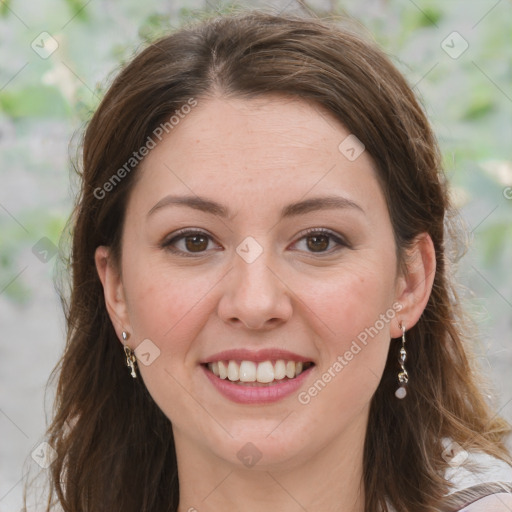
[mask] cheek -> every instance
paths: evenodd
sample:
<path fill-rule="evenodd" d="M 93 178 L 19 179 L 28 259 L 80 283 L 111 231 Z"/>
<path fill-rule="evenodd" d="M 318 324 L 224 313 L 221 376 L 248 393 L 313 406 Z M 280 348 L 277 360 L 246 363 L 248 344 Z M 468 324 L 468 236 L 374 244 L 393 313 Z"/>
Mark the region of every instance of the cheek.
<path fill-rule="evenodd" d="M 148 338 L 156 347 L 157 356 L 146 367 L 141 359 L 138 365 L 143 381 L 154 400 L 172 422 L 180 420 L 172 415 L 183 410 L 195 411 L 196 417 L 202 417 L 196 401 L 190 393 L 190 373 L 195 367 L 195 358 L 186 356 L 192 353 L 195 339 L 199 337 L 208 317 L 205 306 L 208 302 L 208 293 L 212 286 L 212 277 L 200 276 L 184 278 L 181 272 L 174 272 L 170 275 L 169 270 L 153 265 L 150 270 L 126 275 L 126 283 L 130 320 L 138 343 Z"/>
<path fill-rule="evenodd" d="M 148 338 L 157 347 L 159 356 L 148 367 L 140 366 L 141 373 L 155 399 L 162 394 L 173 394 L 180 391 L 180 386 L 171 385 L 173 376 L 180 382 L 186 382 L 191 372 L 197 368 L 197 343 L 215 309 L 217 286 L 225 272 L 218 272 L 197 266 L 190 266 L 186 268 L 171 267 L 168 262 L 159 258 L 152 261 L 150 257 L 133 254 L 131 258 L 127 258 L 126 270 L 124 278 L 129 317 L 134 333 L 135 344 Z"/>
<path fill-rule="evenodd" d="M 206 299 L 212 287 L 212 277 L 198 276 L 183 277 L 179 270 L 170 275 L 169 269 L 163 269 L 153 266 L 150 271 L 142 272 L 135 272 L 126 279 L 127 300 L 129 313 L 134 329 L 140 336 L 153 337 L 157 340 L 175 339 L 183 329 L 183 326 L 200 325 L 199 320 L 202 302 Z M 193 318 L 196 322 L 189 321 Z"/>
<path fill-rule="evenodd" d="M 359 334 L 377 323 L 378 330 L 383 332 L 384 338 L 389 334 L 389 322 L 392 318 L 394 311 L 392 307 L 394 296 L 394 275 L 389 270 L 389 266 L 382 264 L 375 265 L 358 263 L 345 266 L 343 269 L 333 274 L 331 279 L 323 279 L 315 278 L 304 282 L 302 286 L 301 299 L 314 312 L 323 328 L 325 339 L 338 340 L 341 349 L 348 338 L 356 338 Z M 387 313 L 384 324 L 379 319 Z"/>
<path fill-rule="evenodd" d="M 396 310 L 393 306 L 394 294 L 394 276 L 385 265 L 369 265 L 346 268 L 336 275 L 336 279 L 323 281 L 316 280 L 314 285 L 304 286 L 304 290 L 310 290 L 307 295 L 300 296 L 315 314 L 309 317 L 315 318 L 316 330 L 320 335 L 318 341 L 318 351 L 320 355 L 320 361 L 317 379 L 334 383 L 328 385 L 325 394 L 317 405 L 339 403 L 340 407 L 350 404 L 357 408 L 357 404 L 363 405 L 369 401 L 378 385 L 384 369 L 390 342 L 390 326 L 397 321 Z M 320 382 L 317 388 L 324 389 Z M 313 389 L 311 394 L 318 392 Z"/>

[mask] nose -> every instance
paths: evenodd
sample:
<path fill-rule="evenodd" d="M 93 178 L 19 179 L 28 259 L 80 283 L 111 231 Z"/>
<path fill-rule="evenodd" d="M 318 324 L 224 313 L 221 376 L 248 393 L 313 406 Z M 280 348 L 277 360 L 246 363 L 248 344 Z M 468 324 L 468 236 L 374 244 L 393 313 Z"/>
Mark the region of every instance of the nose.
<path fill-rule="evenodd" d="M 233 267 L 223 281 L 224 290 L 218 306 L 218 315 L 225 322 L 238 327 L 245 327 L 252 330 L 268 330 L 276 327 L 287 321 L 292 313 L 291 291 L 279 271 L 279 267 L 264 250 L 255 261 L 249 262 L 235 253 Z"/>

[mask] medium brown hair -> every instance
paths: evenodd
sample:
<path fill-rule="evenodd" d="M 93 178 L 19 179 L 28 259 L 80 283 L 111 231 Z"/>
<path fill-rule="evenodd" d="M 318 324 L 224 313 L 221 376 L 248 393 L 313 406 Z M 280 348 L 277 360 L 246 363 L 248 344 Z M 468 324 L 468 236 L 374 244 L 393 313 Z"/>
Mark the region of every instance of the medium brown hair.
<path fill-rule="evenodd" d="M 445 221 L 450 208 L 437 143 L 424 113 L 407 82 L 381 50 L 354 31 L 331 21 L 290 16 L 277 16 L 253 11 L 208 19 L 189 25 L 147 46 L 117 76 L 88 125 L 84 138 L 81 190 L 72 219 L 71 294 L 66 313 L 68 329 L 67 345 L 60 364 L 55 415 L 47 439 L 58 455 L 51 468 L 53 498 L 67 512 L 129 511 L 140 512 L 176 511 L 180 494 L 171 424 L 152 399 L 140 378 L 133 381 L 126 367 L 124 355 L 106 310 L 102 286 L 95 268 L 94 251 L 100 245 L 110 246 L 119 259 L 125 207 L 137 175 L 136 167 L 99 200 L 97 191 L 124 165 L 160 123 L 193 98 L 200 102 L 214 92 L 228 97 L 249 98 L 273 93 L 303 99 L 332 114 L 363 143 L 374 161 L 389 210 L 399 256 L 403 255 L 418 234 L 428 232 L 435 247 L 437 267 L 431 296 L 420 320 L 408 333 L 408 367 L 411 377 L 407 399 L 396 400 L 398 339 L 392 341 L 383 377 L 372 399 L 364 453 L 365 508 L 367 512 L 386 510 L 385 499 L 399 511 L 427 512 L 438 506 L 449 489 L 442 475 L 448 464 L 443 458 L 442 437 L 451 438 L 467 450 L 480 450 L 509 461 L 503 441 L 510 425 L 494 415 L 484 398 L 470 361 L 468 343 L 454 288 L 450 282 L 444 245 Z"/>

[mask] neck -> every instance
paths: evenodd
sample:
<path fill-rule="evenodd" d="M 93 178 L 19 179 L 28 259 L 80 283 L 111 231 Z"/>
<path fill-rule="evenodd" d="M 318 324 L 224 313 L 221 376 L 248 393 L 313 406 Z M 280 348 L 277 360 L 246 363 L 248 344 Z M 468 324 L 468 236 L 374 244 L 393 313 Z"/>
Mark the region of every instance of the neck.
<path fill-rule="evenodd" d="M 287 460 L 286 464 L 247 467 L 232 464 L 216 457 L 205 455 L 197 445 L 188 441 L 179 432 L 175 434 L 180 490 L 180 504 L 177 512 L 219 512 L 227 510 L 242 510 L 246 512 L 264 512 L 277 509 L 281 512 L 303 512 L 307 510 L 321 510 L 325 512 L 364 512 L 363 459 L 364 437 L 366 430 L 366 420 L 363 425 L 359 424 L 350 425 L 348 432 L 324 446 L 313 455 L 296 461 Z"/>

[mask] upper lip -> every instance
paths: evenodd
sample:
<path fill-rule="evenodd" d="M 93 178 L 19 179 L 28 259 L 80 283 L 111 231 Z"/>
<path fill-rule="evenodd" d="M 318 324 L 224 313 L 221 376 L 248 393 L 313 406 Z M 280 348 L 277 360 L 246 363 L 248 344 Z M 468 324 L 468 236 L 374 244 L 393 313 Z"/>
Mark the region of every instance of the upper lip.
<path fill-rule="evenodd" d="M 302 362 L 312 362 L 312 359 L 305 357 L 292 352 L 276 348 L 269 348 L 253 351 L 246 349 L 238 349 L 221 351 L 201 361 L 201 364 L 230 360 L 243 360 L 257 362 L 272 360 L 280 360 Z"/>

